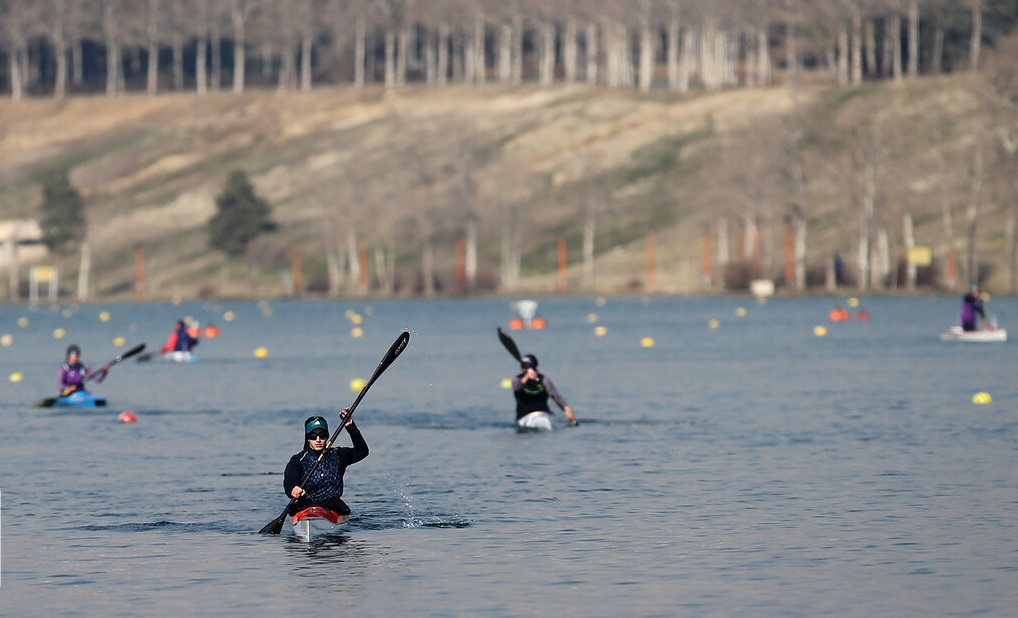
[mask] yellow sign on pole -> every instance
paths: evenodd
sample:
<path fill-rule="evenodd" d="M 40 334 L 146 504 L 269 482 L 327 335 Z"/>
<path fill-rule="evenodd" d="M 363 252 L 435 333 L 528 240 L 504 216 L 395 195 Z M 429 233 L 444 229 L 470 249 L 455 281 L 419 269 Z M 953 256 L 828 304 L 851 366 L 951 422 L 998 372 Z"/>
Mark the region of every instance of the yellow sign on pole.
<path fill-rule="evenodd" d="M 908 259 L 910 264 L 919 267 L 924 267 L 929 266 L 932 262 L 932 252 L 929 246 L 914 246 L 908 250 Z"/>

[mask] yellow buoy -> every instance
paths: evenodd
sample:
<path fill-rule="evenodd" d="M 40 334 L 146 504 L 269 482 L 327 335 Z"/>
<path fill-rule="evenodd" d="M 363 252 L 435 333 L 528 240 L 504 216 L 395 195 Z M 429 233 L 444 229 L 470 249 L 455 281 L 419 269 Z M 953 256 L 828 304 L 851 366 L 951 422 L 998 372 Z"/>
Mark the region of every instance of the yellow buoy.
<path fill-rule="evenodd" d="M 822 337 L 826 336 L 827 332 L 827 328 L 823 326 L 819 325 L 814 327 L 813 334 L 817 337 Z"/>
<path fill-rule="evenodd" d="M 23 316 L 19 318 L 17 322 L 18 326 L 22 328 L 27 327 L 29 323 L 29 319 Z"/>
<path fill-rule="evenodd" d="M 109 312 L 107 311 L 104 311 L 100 312 L 99 317 L 100 321 L 105 322 L 109 321 L 111 316 Z"/>
<path fill-rule="evenodd" d="M 114 338 L 113 343 L 115 347 L 121 347 L 125 345 L 126 341 L 124 337 L 119 337 L 119 336 Z"/>
<path fill-rule="evenodd" d="M 363 336 L 363 330 L 359 326 L 355 326 L 355 327 L 351 329 L 351 336 L 354 338 L 359 338 Z"/>
<path fill-rule="evenodd" d="M 268 356 L 270 351 L 265 347 L 259 347 L 255 349 L 253 353 L 256 358 L 264 358 Z"/>
<path fill-rule="evenodd" d="M 58 328 L 54 330 L 53 335 L 54 338 L 59 339 L 64 337 L 66 333 L 64 329 L 60 328 Z"/>
<path fill-rule="evenodd" d="M 847 303 L 850 307 L 854 308 L 859 306 L 859 302 L 858 298 L 854 297 L 852 297 L 848 299 Z"/>
<path fill-rule="evenodd" d="M 366 384 L 365 380 L 361 378 L 354 378 L 350 383 L 350 387 L 351 391 L 357 392 L 362 390 Z"/>
<path fill-rule="evenodd" d="M 992 403 L 992 398 L 989 393 L 985 392 L 980 392 L 973 395 L 972 402 L 975 404 L 987 404 Z"/>
<path fill-rule="evenodd" d="M 587 322 L 590 323 L 596 323 L 597 321 L 597 315 L 594 313 L 589 313 L 587 316 Z"/>
<path fill-rule="evenodd" d="M 649 348 L 655 346 L 655 340 L 650 337 L 645 337 L 641 339 L 641 346 L 645 348 Z"/>
<path fill-rule="evenodd" d="M 16 371 L 9 374 L 9 382 L 16 383 L 22 381 L 23 377 L 22 373 Z"/>
<path fill-rule="evenodd" d="M 596 305 L 600 307 L 602 307 L 606 305 L 606 298 L 602 296 L 596 299 Z"/>
<path fill-rule="evenodd" d="M 355 313 L 349 317 L 350 320 L 352 324 L 358 325 L 362 323 L 363 321 L 363 316 Z"/>
<path fill-rule="evenodd" d="M 224 321 L 229 322 L 234 320 L 235 319 L 235 315 L 234 311 L 230 310 L 227 310 L 223 315 L 223 317 Z"/>
<path fill-rule="evenodd" d="M 735 311 L 736 316 L 739 317 L 744 317 L 748 314 L 746 308 L 742 307 L 738 307 Z"/>
<path fill-rule="evenodd" d="M 713 319 L 709 321 L 708 325 L 710 329 L 715 329 L 719 328 L 720 324 L 719 320 L 715 319 Z"/>
<path fill-rule="evenodd" d="M 501 381 L 500 385 L 502 389 L 508 389 L 512 387 L 512 380 L 509 378 L 505 378 Z"/>
<path fill-rule="evenodd" d="M 4 334 L 0 339 L 0 344 L 4 347 L 8 347 L 12 345 L 13 341 L 12 336 L 8 334 Z"/>
<path fill-rule="evenodd" d="M 606 327 L 602 326 L 597 326 L 594 330 L 594 334 L 599 337 L 603 337 L 606 336 L 607 332 L 608 332 Z"/>

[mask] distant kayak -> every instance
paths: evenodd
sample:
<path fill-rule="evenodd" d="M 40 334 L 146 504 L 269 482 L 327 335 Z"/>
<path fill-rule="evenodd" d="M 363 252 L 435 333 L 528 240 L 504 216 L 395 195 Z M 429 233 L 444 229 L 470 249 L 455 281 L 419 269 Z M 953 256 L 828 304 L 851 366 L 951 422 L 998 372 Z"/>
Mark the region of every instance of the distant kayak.
<path fill-rule="evenodd" d="M 349 520 L 349 515 L 343 515 L 321 506 L 313 506 L 302 510 L 291 516 L 291 523 L 294 532 L 301 540 L 310 541 L 333 532 Z"/>
<path fill-rule="evenodd" d="M 1007 330 L 1002 328 L 982 329 L 971 331 L 965 331 L 959 326 L 953 326 L 939 335 L 942 341 L 948 341 L 973 342 L 977 343 L 988 342 L 1003 342 L 1007 340 Z"/>
<path fill-rule="evenodd" d="M 517 420 L 516 425 L 518 431 L 523 432 L 550 431 L 553 429 L 553 416 L 550 412 L 542 411 L 536 411 L 528 414 Z"/>
<path fill-rule="evenodd" d="M 170 362 L 183 363 L 192 363 L 198 361 L 198 356 L 189 351 L 173 351 L 162 354 L 163 359 Z"/>
<path fill-rule="evenodd" d="M 71 407 L 80 408 L 105 407 L 107 403 L 106 398 L 96 396 L 86 391 L 80 390 L 66 396 L 45 398 L 36 403 L 34 407 Z"/>

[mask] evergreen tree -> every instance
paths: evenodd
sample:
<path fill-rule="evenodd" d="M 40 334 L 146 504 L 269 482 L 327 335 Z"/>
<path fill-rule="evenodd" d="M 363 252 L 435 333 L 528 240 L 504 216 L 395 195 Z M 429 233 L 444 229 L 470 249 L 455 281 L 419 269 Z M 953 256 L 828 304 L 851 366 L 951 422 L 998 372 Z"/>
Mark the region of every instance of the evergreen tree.
<path fill-rule="evenodd" d="M 68 168 L 60 168 L 49 171 L 42 180 L 43 198 L 41 209 L 40 225 L 42 232 L 42 241 L 49 251 L 62 255 L 67 254 L 76 247 L 84 237 L 86 231 L 84 210 L 85 206 L 83 198 L 70 182 Z"/>
<path fill-rule="evenodd" d="M 207 222 L 210 235 L 210 248 L 222 251 L 231 257 L 239 257 L 245 254 L 248 244 L 261 233 L 275 230 L 275 225 L 271 220 L 271 207 L 265 200 L 255 194 L 254 189 L 243 171 L 235 170 L 230 175 L 222 192 L 216 197 L 217 213 Z"/>

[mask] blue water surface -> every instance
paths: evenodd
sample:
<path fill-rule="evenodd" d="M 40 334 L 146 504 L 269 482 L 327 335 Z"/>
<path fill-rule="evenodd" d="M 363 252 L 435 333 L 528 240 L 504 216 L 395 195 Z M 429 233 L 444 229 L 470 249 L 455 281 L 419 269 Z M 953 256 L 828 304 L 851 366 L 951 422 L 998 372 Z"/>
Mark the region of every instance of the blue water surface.
<path fill-rule="evenodd" d="M 296 301 L 0 307 L 0 334 L 11 338 L 0 350 L 0 614 L 61 616 L 288 615 L 323 612 L 367 616 L 818 616 L 1011 616 L 1018 605 L 1018 423 L 1015 343 L 967 344 L 940 342 L 938 334 L 956 320 L 959 300 L 953 297 L 861 298 L 872 320 L 830 323 L 826 312 L 843 298 L 772 299 L 762 304 L 748 298 L 538 298 L 547 329 L 509 332 L 524 352 L 534 353 L 576 411 L 581 425 L 544 434 L 515 433 L 511 393 L 503 384 L 518 368 L 495 335 L 514 315 L 508 300 Z M 357 395 L 350 382 L 369 378 L 389 345 L 406 328 L 412 335 L 408 349 L 375 383 L 355 412 L 372 454 L 347 472 L 345 497 L 354 515 L 339 535 L 311 543 L 256 533 L 285 507 L 281 472 L 289 456 L 301 448 L 303 418 L 323 413 L 332 421 Z M 92 410 L 35 409 L 35 400 L 55 394 L 56 371 L 68 343 L 78 343 L 94 368 L 140 341 L 156 349 L 183 315 L 222 327 L 221 337 L 202 340 L 194 364 L 126 360 L 91 390 L 109 400 L 109 408 Z M 994 297 L 988 306 L 1003 326 L 1018 325 L 1018 298 Z M 992 395 L 992 404 L 972 403 L 981 391 Z M 125 410 L 138 422 L 117 422 Z"/>

